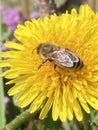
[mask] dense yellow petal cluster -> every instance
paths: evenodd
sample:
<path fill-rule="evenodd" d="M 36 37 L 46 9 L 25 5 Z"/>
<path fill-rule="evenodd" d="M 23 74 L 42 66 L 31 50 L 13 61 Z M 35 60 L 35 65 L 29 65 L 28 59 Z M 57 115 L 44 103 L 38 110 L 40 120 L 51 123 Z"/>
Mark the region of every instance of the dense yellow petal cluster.
<path fill-rule="evenodd" d="M 33 19 L 32 21 L 28 21 L 23 25 L 18 25 L 14 35 L 21 44 L 8 41 L 4 44 L 11 49 L 9 51 L 1 53 L 2 57 L 8 57 L 8 59 L 0 62 L 0 67 L 8 67 L 10 68 L 1 75 L 11 80 L 7 84 L 16 83 L 8 92 L 9 95 L 13 95 L 19 93 L 17 100 L 21 108 L 28 106 L 30 104 L 29 112 L 34 113 L 37 109 L 41 108 L 40 119 L 44 119 L 51 108 L 52 110 L 52 117 L 54 121 L 60 118 L 61 121 L 65 121 L 67 119 L 72 120 L 74 115 L 79 121 L 83 119 L 81 107 L 88 113 L 90 113 L 89 105 L 93 107 L 94 109 L 98 110 L 98 13 L 94 13 L 91 8 L 87 5 L 80 6 L 79 15 L 75 9 L 72 10 L 70 15 L 68 12 L 59 16 L 53 15 L 49 18 L 45 16 L 44 20 L 38 19 Z M 38 67 L 42 61 L 42 60 L 36 51 L 37 48 L 40 43 L 46 43 L 48 42 L 53 43 L 63 48 L 67 48 L 73 51 L 82 60 L 84 65 L 81 69 L 77 70 L 68 68 L 62 68 L 57 66 L 56 71 L 54 69 L 54 63 L 47 61 L 39 70 Z M 57 72 L 58 70 L 59 74 Z"/>

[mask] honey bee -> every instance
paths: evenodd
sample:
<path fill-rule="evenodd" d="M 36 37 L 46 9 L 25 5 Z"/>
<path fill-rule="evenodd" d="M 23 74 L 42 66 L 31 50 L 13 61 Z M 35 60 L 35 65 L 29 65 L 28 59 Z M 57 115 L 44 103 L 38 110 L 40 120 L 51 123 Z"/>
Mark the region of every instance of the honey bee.
<path fill-rule="evenodd" d="M 81 59 L 75 54 L 70 50 L 66 48 L 65 49 L 50 43 L 41 43 L 37 48 L 37 52 L 40 56 L 42 59 L 42 63 L 39 65 L 38 70 L 45 62 L 50 61 L 52 61 L 56 64 L 54 65 L 58 65 L 60 67 L 64 68 L 68 68 L 79 69 L 83 67 L 83 63 Z"/>

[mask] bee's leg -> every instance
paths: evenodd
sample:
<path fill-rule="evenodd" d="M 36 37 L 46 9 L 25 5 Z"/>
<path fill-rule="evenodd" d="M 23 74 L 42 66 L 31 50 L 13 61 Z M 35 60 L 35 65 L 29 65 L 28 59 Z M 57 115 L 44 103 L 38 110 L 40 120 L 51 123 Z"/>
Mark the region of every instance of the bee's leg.
<path fill-rule="evenodd" d="M 42 63 L 38 66 L 38 69 L 40 69 L 42 65 L 48 61 L 48 59 L 44 59 L 43 61 L 42 59 Z"/>
<path fill-rule="evenodd" d="M 54 68 L 54 69 L 58 74 L 60 77 L 61 75 L 56 69 L 57 65 L 55 63 Z"/>
<path fill-rule="evenodd" d="M 55 63 L 54 68 L 55 71 L 57 66 L 57 65 Z"/>

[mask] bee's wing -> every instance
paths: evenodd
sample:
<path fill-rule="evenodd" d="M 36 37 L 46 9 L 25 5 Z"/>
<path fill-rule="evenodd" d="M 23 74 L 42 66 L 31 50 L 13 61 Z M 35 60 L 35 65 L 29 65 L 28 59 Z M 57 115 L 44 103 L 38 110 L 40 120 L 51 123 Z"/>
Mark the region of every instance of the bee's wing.
<path fill-rule="evenodd" d="M 70 58 L 73 62 L 79 62 L 79 59 L 73 52 L 66 48 L 65 51 Z"/>
<path fill-rule="evenodd" d="M 51 53 L 49 57 L 51 57 L 48 59 L 52 60 L 57 64 L 63 67 L 73 67 L 74 64 L 72 60 L 68 54 L 66 53 L 69 53 L 64 50 L 66 49 L 61 49 L 56 51 L 55 51 Z"/>

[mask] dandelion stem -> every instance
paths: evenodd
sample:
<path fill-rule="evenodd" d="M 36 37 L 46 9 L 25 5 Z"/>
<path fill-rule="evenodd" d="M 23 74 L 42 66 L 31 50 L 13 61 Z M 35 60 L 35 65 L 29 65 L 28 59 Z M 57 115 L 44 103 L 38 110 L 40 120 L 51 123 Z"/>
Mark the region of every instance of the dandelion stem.
<path fill-rule="evenodd" d="M 37 113 L 38 111 L 32 114 L 29 113 L 28 110 L 25 110 L 24 112 L 19 115 L 13 120 L 9 123 L 7 124 L 3 130 L 15 130 L 19 128 L 23 123 L 27 121 L 32 117 L 34 117 Z"/>

